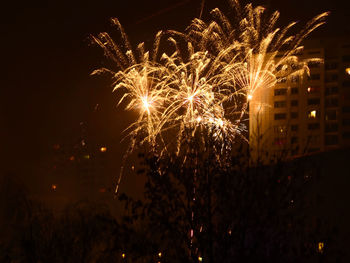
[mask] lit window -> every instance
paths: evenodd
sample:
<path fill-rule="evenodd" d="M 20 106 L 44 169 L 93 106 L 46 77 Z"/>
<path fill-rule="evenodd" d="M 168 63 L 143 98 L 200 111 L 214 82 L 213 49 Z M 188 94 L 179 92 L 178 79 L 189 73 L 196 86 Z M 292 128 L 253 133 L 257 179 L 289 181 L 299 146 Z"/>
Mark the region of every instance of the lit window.
<path fill-rule="evenodd" d="M 275 126 L 274 129 L 274 131 L 276 134 L 285 133 L 287 129 L 286 130 L 286 126 Z"/>
<path fill-rule="evenodd" d="M 318 245 L 318 252 L 322 254 L 324 251 L 324 242 L 319 242 Z"/>
<path fill-rule="evenodd" d="M 313 111 L 309 111 L 308 114 L 308 118 L 315 118 L 319 115 L 318 114 L 316 110 L 311 110 Z"/>
<path fill-rule="evenodd" d="M 307 92 L 311 94 L 315 93 L 319 93 L 321 89 L 320 86 L 312 86 L 314 87 L 309 86 L 307 89 Z"/>

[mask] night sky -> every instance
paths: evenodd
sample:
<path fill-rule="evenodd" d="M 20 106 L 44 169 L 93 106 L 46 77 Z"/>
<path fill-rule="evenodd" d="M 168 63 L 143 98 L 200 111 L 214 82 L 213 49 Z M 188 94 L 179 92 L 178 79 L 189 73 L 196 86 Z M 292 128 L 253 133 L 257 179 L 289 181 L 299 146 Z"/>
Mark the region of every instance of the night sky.
<path fill-rule="evenodd" d="M 134 45 L 141 41 L 150 42 L 157 31 L 161 29 L 174 29 L 183 30 L 190 21 L 200 13 L 200 0 L 174 0 L 120 1 L 79 1 L 31 1 L 2 4 L 1 25 L 1 99 L 0 110 L 1 152 L 2 168 L 5 173 L 12 173 L 19 176 L 31 184 L 40 184 L 41 178 L 45 176 L 45 166 L 54 143 L 79 137 L 81 121 L 88 124 L 91 141 L 103 144 L 110 144 L 115 162 L 113 166 L 116 170 L 112 176 L 118 174 L 121 156 L 125 148 L 118 146 L 122 137 L 121 132 L 127 125 L 128 116 L 116 107 L 116 95 L 111 94 L 111 88 L 107 79 L 89 76 L 92 70 L 103 65 L 106 61 L 100 48 L 90 45 L 89 35 L 103 31 L 114 32 L 108 18 L 118 17 Z M 303 24 L 314 16 L 325 11 L 331 11 L 331 15 L 326 26 L 316 32 L 312 36 L 350 35 L 350 1 L 342 1 L 272 0 L 258 2 L 266 5 L 271 10 L 281 10 L 281 24 L 285 25 L 290 21 L 296 20 Z M 206 0 L 204 12 L 216 6 L 225 7 L 225 0 Z"/>

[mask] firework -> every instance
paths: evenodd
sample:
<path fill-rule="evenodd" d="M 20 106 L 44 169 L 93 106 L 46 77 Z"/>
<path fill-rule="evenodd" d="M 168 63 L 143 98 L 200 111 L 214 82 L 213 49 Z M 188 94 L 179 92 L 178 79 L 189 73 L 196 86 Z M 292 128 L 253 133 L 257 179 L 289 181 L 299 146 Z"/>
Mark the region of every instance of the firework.
<path fill-rule="evenodd" d="M 222 147 L 215 153 L 222 156 L 224 149 L 231 149 L 237 136 L 243 137 L 248 106 L 256 91 L 273 87 L 279 79 L 287 78 L 297 75 L 309 74 L 308 62 L 322 62 L 317 59 L 299 61 L 298 55 L 303 48 L 301 44 L 302 40 L 323 23 L 327 13 L 322 14 L 312 19 L 298 35 L 289 34 L 290 30 L 295 24 L 294 22 L 281 29 L 275 27 L 280 13 L 276 12 L 267 18 L 264 7 L 254 7 L 249 4 L 242 8 L 237 0 L 230 0 L 235 20 L 231 20 L 217 8 L 211 11 L 212 19 L 208 23 L 200 19 L 194 19 L 185 33 L 173 31 L 159 32 L 155 38 L 152 52 L 146 51 L 143 43 L 138 45 L 136 51 L 133 51 L 126 34 L 117 19 L 111 19 L 121 35 L 122 46 L 115 43 L 107 33 L 102 33 L 91 39 L 103 48 L 105 55 L 116 64 L 117 70 L 103 68 L 92 72 L 96 74 L 107 72 L 112 75 L 114 92 L 123 92 L 118 104 L 127 100 L 125 110 L 136 110 L 140 116 L 126 129 L 131 139 L 128 155 L 138 145 L 148 144 L 160 158 L 163 154 L 176 152 L 178 155 L 182 150 L 182 143 L 186 138 L 186 130 L 193 136 L 198 130 L 203 139 L 208 136 Z M 159 48 L 163 36 L 175 51 L 171 53 L 159 54 Z M 186 45 L 179 45 L 180 41 Z"/>

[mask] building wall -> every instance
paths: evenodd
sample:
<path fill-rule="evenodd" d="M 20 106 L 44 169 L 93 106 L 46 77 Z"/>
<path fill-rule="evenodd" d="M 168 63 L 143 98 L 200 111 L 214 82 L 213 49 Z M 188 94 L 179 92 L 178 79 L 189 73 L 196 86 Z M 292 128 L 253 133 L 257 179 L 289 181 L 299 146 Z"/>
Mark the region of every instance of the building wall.
<path fill-rule="evenodd" d="M 307 153 L 329 150 L 350 145 L 350 40 L 327 39 L 309 41 L 299 59 L 321 58 L 324 62 L 323 64 L 309 63 L 310 74 L 296 78 L 280 79 L 272 89 L 260 88 L 254 95 L 250 103 L 249 114 L 249 136 L 252 159 L 268 161 L 276 158 L 293 157 L 303 155 Z"/>

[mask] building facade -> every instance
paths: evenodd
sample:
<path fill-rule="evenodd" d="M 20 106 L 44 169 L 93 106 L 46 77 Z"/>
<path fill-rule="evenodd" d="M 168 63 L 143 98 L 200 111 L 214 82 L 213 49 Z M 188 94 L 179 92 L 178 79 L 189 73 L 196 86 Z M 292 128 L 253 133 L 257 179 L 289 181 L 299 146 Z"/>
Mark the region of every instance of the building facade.
<path fill-rule="evenodd" d="M 314 152 L 321 152 L 350 145 L 350 39 L 341 39 L 329 39 L 313 40 L 306 43 L 304 51 L 299 56 L 300 60 L 315 58 L 321 58 L 325 63 L 309 63 L 310 74 L 302 76 L 297 76 L 290 78 L 279 79 L 273 89 L 259 89 L 254 95 L 250 103 L 249 114 L 249 136 L 252 160 L 270 161 L 272 159 L 298 156 Z"/>

